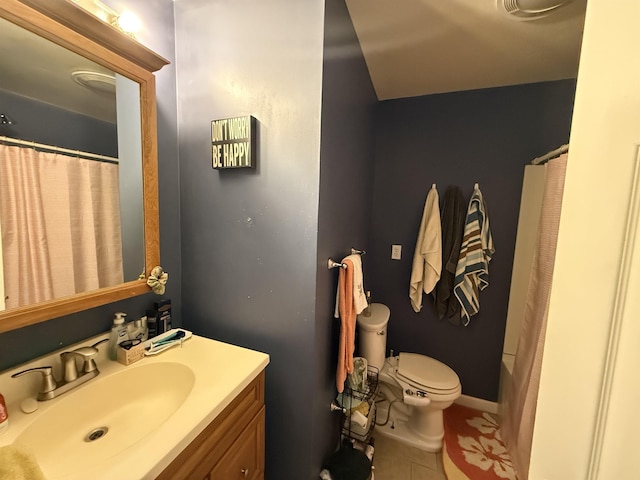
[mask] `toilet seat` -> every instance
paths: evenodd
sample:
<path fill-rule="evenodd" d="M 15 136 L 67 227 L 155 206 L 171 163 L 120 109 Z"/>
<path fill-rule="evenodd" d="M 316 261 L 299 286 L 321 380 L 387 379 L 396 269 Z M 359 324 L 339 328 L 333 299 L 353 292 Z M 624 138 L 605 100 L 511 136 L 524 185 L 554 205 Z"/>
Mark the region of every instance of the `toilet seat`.
<path fill-rule="evenodd" d="M 407 383 L 418 389 L 433 395 L 447 395 L 458 392 L 461 388 L 459 378 L 455 372 L 445 364 L 433 358 L 419 354 L 401 352 L 398 357 L 398 363 L 397 367 L 394 371 L 397 380 L 401 383 Z"/>

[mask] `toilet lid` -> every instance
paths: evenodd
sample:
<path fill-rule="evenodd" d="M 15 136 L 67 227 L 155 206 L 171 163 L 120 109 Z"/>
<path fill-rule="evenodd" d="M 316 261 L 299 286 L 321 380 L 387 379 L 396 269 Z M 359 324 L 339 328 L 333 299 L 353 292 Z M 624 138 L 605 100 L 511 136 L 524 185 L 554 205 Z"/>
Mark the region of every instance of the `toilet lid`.
<path fill-rule="evenodd" d="M 400 353 L 399 357 L 397 373 L 408 381 L 422 385 L 428 389 L 439 390 L 455 390 L 459 385 L 459 378 L 453 370 L 442 362 L 427 356 L 411 353 Z"/>

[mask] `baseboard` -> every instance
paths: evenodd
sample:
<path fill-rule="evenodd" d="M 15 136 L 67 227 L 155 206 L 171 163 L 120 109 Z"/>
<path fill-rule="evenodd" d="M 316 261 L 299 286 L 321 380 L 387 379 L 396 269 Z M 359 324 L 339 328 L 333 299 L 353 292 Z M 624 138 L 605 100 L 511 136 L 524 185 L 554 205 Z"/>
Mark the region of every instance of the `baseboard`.
<path fill-rule="evenodd" d="M 498 414 L 498 406 L 497 402 L 494 402 L 483 399 L 478 398 L 469 396 L 463 394 L 454 402 L 460 405 L 494 414 Z"/>

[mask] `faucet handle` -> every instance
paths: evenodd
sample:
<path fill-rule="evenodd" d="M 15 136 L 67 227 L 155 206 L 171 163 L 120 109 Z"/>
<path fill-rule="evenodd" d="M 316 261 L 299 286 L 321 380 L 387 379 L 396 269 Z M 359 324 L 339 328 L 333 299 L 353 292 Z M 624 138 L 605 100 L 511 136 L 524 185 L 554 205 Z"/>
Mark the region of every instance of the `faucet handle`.
<path fill-rule="evenodd" d="M 94 346 L 89 346 L 85 347 L 82 347 L 72 352 L 82 357 L 84 362 L 83 365 L 83 373 L 87 373 L 98 370 L 94 358 L 100 351 Z"/>
<path fill-rule="evenodd" d="M 91 358 L 98 353 L 98 349 L 92 346 L 86 346 L 64 353 L 68 353 L 78 355 L 85 359 L 90 358 Z"/>
<path fill-rule="evenodd" d="M 109 341 L 109 338 L 105 338 L 101 340 L 100 340 L 92 345 L 91 346 L 91 347 L 96 348 L 101 344 Z"/>
<path fill-rule="evenodd" d="M 42 383 L 40 391 L 38 393 L 37 398 L 39 401 L 46 400 L 50 398 L 50 393 L 54 391 L 57 387 L 57 383 L 52 373 L 52 366 L 45 366 L 43 367 L 37 367 L 24 370 L 11 375 L 12 378 L 14 378 L 30 373 L 34 372 L 42 374 Z"/>
<path fill-rule="evenodd" d="M 64 352 L 60 355 L 64 373 L 64 378 L 66 382 L 69 382 L 76 379 L 78 375 L 74 356 L 80 356 L 83 360 L 83 374 L 98 370 L 93 357 L 98 353 L 98 349 L 92 346 L 85 346 L 68 352 Z"/>

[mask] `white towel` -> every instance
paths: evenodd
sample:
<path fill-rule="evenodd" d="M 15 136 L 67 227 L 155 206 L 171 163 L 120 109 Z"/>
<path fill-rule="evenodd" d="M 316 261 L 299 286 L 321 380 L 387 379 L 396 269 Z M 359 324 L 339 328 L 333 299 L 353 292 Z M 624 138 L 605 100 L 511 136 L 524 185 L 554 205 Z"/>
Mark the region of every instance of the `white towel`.
<path fill-rule="evenodd" d="M 440 278 L 442 267 L 442 236 L 439 203 L 439 196 L 435 184 L 434 184 L 427 195 L 413 258 L 409 294 L 412 307 L 416 313 L 422 309 L 422 294 L 431 292 Z"/>
<path fill-rule="evenodd" d="M 479 292 L 485 289 L 489 284 L 489 263 L 495 250 L 490 229 L 487 208 L 479 188 L 476 183 L 468 208 L 463 239 L 462 243 L 454 281 L 454 294 L 461 305 L 461 320 L 464 326 L 468 326 L 471 316 L 477 314 L 480 308 L 479 299 Z"/>
<path fill-rule="evenodd" d="M 345 264 L 345 260 L 351 260 L 354 266 L 353 277 L 353 302 L 356 310 L 356 314 L 360 314 L 367 306 L 367 300 L 363 284 L 363 272 L 361 254 L 353 254 L 344 258 L 341 263 Z M 334 315 L 335 318 L 340 318 L 339 311 L 339 285 L 336 294 L 336 305 Z"/>

